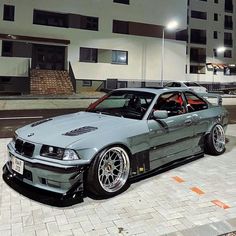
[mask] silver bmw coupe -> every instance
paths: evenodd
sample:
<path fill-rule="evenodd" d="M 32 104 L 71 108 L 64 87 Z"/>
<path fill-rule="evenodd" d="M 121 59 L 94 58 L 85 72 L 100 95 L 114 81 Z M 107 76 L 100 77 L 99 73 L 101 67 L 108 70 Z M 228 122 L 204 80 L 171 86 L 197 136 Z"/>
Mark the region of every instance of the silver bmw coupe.
<path fill-rule="evenodd" d="M 89 106 L 86 111 L 41 120 L 16 130 L 14 138 L 8 145 L 8 160 L 3 169 L 3 176 L 5 180 L 9 180 L 13 183 L 24 184 L 24 188 L 38 189 L 59 194 L 64 197 L 69 195 L 74 198 L 78 192 L 83 197 L 84 191 L 103 198 L 111 197 L 125 190 L 129 184 L 131 179 L 135 177 L 152 173 L 159 169 L 187 159 L 199 157 L 207 153 L 214 155 L 219 155 L 225 152 L 225 132 L 228 121 L 228 112 L 222 107 L 220 97 L 215 104 L 211 103 L 202 96 L 187 89 L 174 89 L 166 88 L 162 89 L 142 88 L 136 89 L 119 89 L 111 92 Z"/>

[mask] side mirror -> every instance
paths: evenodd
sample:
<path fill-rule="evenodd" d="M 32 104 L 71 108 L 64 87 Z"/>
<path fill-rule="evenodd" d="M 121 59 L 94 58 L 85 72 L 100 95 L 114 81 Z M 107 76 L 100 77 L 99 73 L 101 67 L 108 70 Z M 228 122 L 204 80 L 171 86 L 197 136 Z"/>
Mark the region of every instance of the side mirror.
<path fill-rule="evenodd" d="M 160 119 L 164 119 L 168 118 L 168 111 L 164 110 L 156 110 L 158 111 L 154 111 L 153 114 L 154 118 L 158 120 Z"/>

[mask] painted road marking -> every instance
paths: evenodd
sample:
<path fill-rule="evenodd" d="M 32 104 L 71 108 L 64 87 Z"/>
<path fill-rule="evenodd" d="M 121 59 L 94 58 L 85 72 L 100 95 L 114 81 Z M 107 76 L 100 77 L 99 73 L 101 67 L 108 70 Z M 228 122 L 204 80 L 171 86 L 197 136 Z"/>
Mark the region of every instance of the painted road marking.
<path fill-rule="evenodd" d="M 211 201 L 211 202 L 221 208 L 226 209 L 230 208 L 231 207 L 222 202 L 218 200 L 215 200 Z"/>
<path fill-rule="evenodd" d="M 192 187 L 194 188 L 190 188 L 191 190 L 192 191 L 200 195 L 206 194 L 201 190 L 201 189 L 197 187 Z"/>
<path fill-rule="evenodd" d="M 176 182 L 181 183 L 186 181 L 178 176 L 173 176 L 175 177 L 172 177 Z"/>
<path fill-rule="evenodd" d="M 44 117 L 42 116 L 33 116 L 31 117 L 8 117 L 0 118 L 0 120 L 13 120 L 28 119 L 41 119 Z"/>

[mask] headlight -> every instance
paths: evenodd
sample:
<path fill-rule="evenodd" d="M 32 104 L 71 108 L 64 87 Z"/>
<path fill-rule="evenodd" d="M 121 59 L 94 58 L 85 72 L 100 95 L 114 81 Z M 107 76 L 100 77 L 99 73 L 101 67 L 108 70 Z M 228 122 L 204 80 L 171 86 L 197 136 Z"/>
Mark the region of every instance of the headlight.
<path fill-rule="evenodd" d="M 54 158 L 62 160 L 66 160 L 68 161 L 73 160 L 77 160 L 79 159 L 78 156 L 74 150 L 66 149 L 58 147 L 53 146 L 43 145 L 40 152 L 40 155 L 45 157 Z"/>
<path fill-rule="evenodd" d="M 64 151 L 63 160 L 78 160 L 79 159 L 78 156 L 74 150 L 67 149 Z"/>

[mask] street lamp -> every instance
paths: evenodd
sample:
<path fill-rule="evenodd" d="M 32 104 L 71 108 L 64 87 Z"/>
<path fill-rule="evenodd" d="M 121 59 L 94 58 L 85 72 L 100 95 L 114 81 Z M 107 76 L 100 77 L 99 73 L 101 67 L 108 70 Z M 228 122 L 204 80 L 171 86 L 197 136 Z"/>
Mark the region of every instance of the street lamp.
<path fill-rule="evenodd" d="M 175 30 L 178 26 L 178 22 L 176 21 L 170 21 L 164 28 L 163 26 L 162 37 L 162 52 L 161 67 L 161 87 L 163 87 L 164 75 L 164 58 L 165 42 L 165 30 L 172 31 L 170 30 Z"/>
<path fill-rule="evenodd" d="M 215 51 L 217 55 L 219 52 L 221 54 L 225 52 L 226 48 L 223 46 L 221 46 L 215 49 L 213 49 L 213 63 L 212 64 L 213 70 L 212 85 L 212 89 L 213 91 L 214 82 L 215 68 L 214 69 L 215 55 Z"/>

